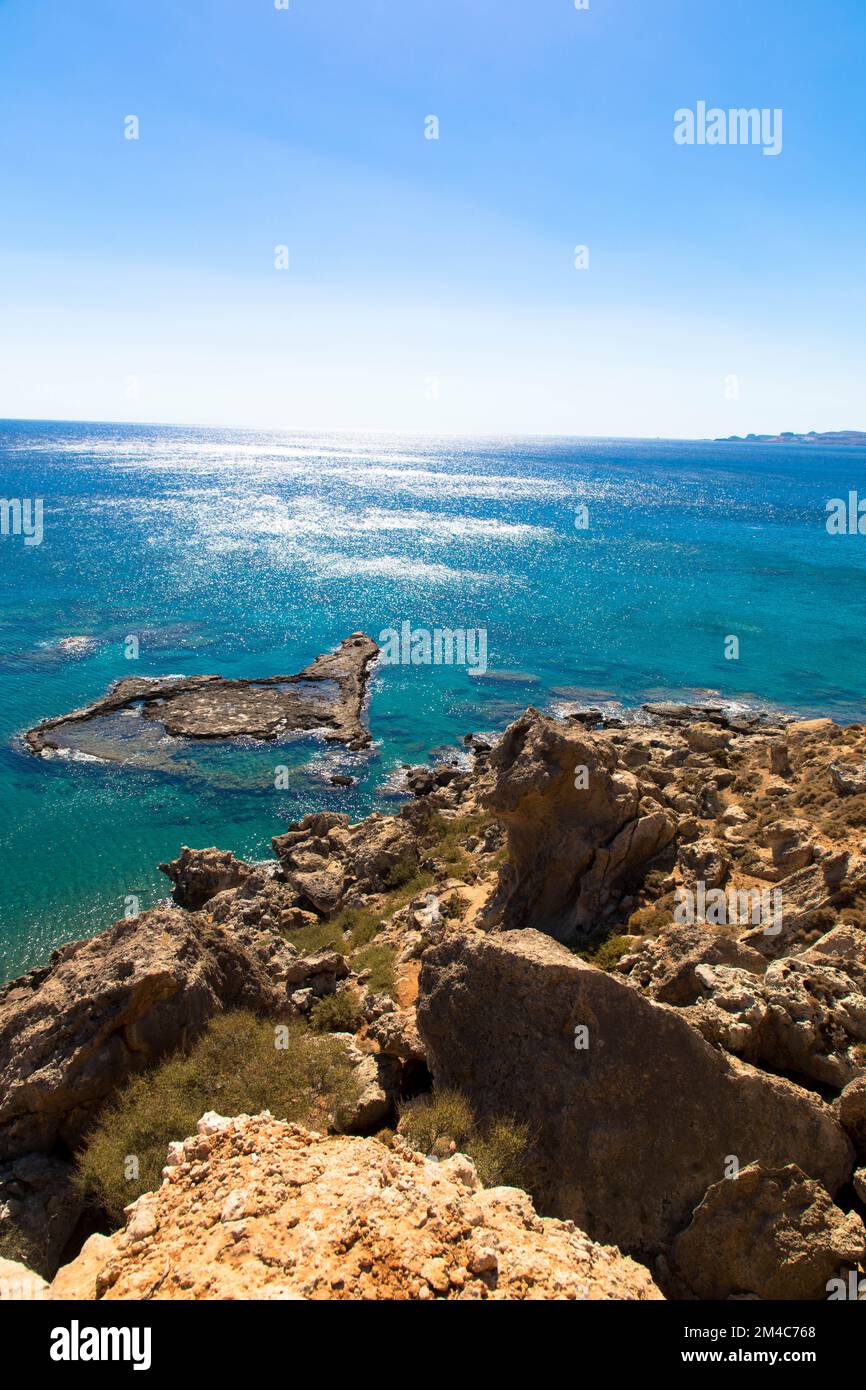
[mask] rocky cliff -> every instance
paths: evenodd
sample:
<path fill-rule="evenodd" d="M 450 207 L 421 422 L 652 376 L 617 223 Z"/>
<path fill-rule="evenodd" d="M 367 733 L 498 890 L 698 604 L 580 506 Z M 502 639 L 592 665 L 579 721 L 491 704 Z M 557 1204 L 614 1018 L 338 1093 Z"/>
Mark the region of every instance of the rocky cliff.
<path fill-rule="evenodd" d="M 342 1136 L 316 1137 L 266 1117 L 170 1136 L 179 1143 L 157 1196 L 138 1199 L 124 1232 L 113 1235 L 91 1203 L 86 1222 L 103 1225 L 64 1274 L 81 1296 L 154 1296 L 155 1271 L 169 1265 L 172 1296 L 276 1295 L 443 1297 L 652 1296 L 645 1272 L 594 1241 L 639 1257 L 668 1296 L 819 1297 L 835 1271 L 863 1264 L 866 1186 L 866 730 L 661 703 L 631 722 L 582 709 L 552 720 L 530 709 L 497 741 L 468 738 L 468 757 L 409 771 L 405 806 L 356 824 L 333 812 L 308 815 L 274 839 L 275 860 L 251 866 L 220 850 L 184 850 L 165 868 L 175 901 L 55 952 L 49 965 L 0 990 L 0 1252 L 50 1279 L 86 1234 L 76 1169 L 104 1115 L 134 1077 L 161 1077 L 165 1058 L 189 1053 L 215 1020 L 239 1009 L 274 1026 L 330 1031 L 355 1081 L 352 1106 L 327 1110 Z M 489 1266 L 473 1254 L 479 1203 L 502 1241 L 488 1240 Z M 420 1238 L 413 1201 L 454 1212 Z M 531 1191 L 539 1217 L 516 1188 L 495 1177 L 498 1162 Z M 494 1176 L 481 1193 L 463 1146 Z M 353 1225 L 364 1192 L 377 1235 Z"/>

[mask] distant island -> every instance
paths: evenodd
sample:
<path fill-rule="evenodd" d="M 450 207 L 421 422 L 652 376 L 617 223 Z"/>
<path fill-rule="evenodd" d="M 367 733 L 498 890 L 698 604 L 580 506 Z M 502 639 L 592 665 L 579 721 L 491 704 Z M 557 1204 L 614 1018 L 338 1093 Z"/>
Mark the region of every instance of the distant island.
<path fill-rule="evenodd" d="M 820 432 L 812 431 L 805 433 L 783 432 L 776 435 L 750 433 L 745 436 L 734 435 L 717 439 L 712 442 L 797 443 L 854 446 L 866 447 L 866 432 L 853 430 Z"/>

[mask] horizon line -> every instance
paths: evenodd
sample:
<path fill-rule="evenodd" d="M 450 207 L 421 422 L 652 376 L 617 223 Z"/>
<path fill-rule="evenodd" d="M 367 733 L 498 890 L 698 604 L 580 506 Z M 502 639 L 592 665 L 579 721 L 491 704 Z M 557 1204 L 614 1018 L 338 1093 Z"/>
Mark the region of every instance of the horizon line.
<path fill-rule="evenodd" d="M 500 434 L 483 431 L 437 431 L 386 427 L 229 425 L 182 421 L 154 421 L 95 419 L 90 417 L 32 417 L 0 416 L 0 425 L 17 424 L 95 425 L 113 427 L 206 430 L 240 433 L 297 434 L 321 435 L 330 434 L 353 436 L 361 435 L 422 438 L 469 439 L 565 439 L 578 441 L 679 442 L 687 443 L 748 442 L 750 437 L 760 440 L 765 434 L 774 440 L 787 433 L 794 436 L 793 442 L 810 433 L 816 435 L 866 433 L 853 427 L 844 427 L 833 430 L 751 432 L 747 435 L 713 436 L 671 435 L 610 435 L 545 433 L 519 431 Z"/>

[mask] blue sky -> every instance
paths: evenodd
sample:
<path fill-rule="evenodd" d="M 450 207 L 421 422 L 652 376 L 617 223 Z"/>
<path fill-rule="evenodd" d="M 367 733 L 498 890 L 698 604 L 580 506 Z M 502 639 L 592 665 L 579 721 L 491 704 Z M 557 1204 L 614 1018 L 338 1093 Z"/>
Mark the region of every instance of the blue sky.
<path fill-rule="evenodd" d="M 865 0 L 594 0 L 582 11 L 570 0 L 290 0 L 286 11 L 269 0 L 0 0 L 0 416 L 157 421 L 283 428 L 362 428 L 440 432 L 699 436 L 785 429 L 866 427 L 866 278 L 863 267 L 866 202 Z M 783 109 L 783 151 L 774 159 L 755 146 L 681 147 L 673 142 L 674 111 L 697 104 Z M 575 245 L 589 246 L 589 270 L 574 270 Z M 289 270 L 274 269 L 274 247 L 289 246 Z M 124 138 L 126 116 L 139 117 L 140 139 Z M 427 116 L 439 117 L 439 140 L 424 139 Z"/>

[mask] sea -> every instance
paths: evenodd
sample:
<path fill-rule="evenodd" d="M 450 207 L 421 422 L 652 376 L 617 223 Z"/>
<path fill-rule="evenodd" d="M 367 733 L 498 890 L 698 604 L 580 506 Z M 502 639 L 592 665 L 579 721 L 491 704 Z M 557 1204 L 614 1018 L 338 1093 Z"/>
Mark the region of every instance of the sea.
<path fill-rule="evenodd" d="M 157 866 L 188 846 L 217 845 L 253 861 L 271 855 L 270 838 L 306 812 L 328 807 L 353 817 L 400 807 L 404 765 L 460 754 L 465 733 L 499 733 L 529 705 L 553 713 L 590 705 L 639 719 L 642 702 L 661 699 L 715 701 L 854 722 L 866 719 L 866 534 L 828 530 L 828 504 L 866 497 L 866 449 L 815 445 L 558 438 L 472 438 L 256 432 L 180 427 L 5 420 L 0 432 L 0 979 L 43 964 L 58 944 L 95 933 L 130 912 L 166 897 L 169 885 Z M 161 737 L 111 762 L 77 748 L 42 759 L 29 754 L 21 734 L 40 720 L 87 704 L 121 677 L 212 673 L 239 678 L 293 673 L 358 629 L 376 638 L 406 623 L 413 633 L 449 629 L 485 634 L 485 662 L 378 664 L 372 675 L 368 714 L 374 746 L 355 753 L 313 734 L 275 743 L 242 740 L 193 744 Z M 16 500 L 31 534 L 16 533 Z M 334 786 L 333 774 L 354 777 L 351 787 Z"/>

